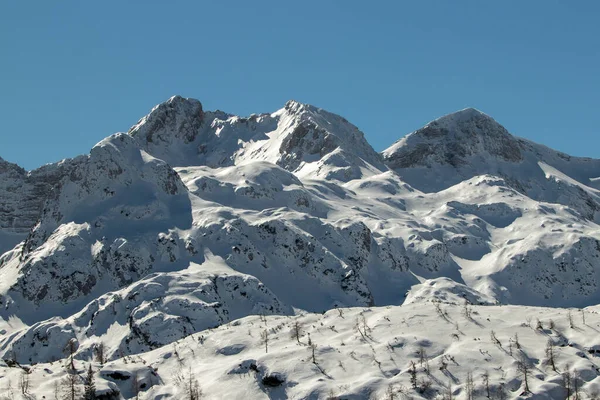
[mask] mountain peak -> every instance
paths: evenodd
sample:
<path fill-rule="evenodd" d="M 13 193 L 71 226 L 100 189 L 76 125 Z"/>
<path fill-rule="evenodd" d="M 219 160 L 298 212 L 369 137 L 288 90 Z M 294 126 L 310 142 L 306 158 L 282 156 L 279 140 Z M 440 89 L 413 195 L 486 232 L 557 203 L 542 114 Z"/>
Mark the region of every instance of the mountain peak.
<path fill-rule="evenodd" d="M 202 105 L 198 100 L 175 95 L 170 98 L 166 101 L 154 107 L 149 114 L 139 120 L 137 124 L 130 128 L 129 133 L 132 136 L 145 138 L 146 142 L 167 141 L 167 137 L 173 135 L 183 137 L 187 143 L 193 141 L 203 120 L 204 116 Z"/>
<path fill-rule="evenodd" d="M 487 118 L 491 119 L 491 117 L 475 108 L 469 107 L 464 109 L 451 113 L 436 119 L 431 122 L 439 122 L 437 123 L 446 122 L 461 122 L 470 120 L 483 118 Z"/>
<path fill-rule="evenodd" d="M 490 116 L 474 108 L 469 107 L 440 117 L 430 122 L 422 128 L 413 133 L 420 135 L 432 135 L 437 136 L 442 133 L 460 137 L 464 134 L 471 135 L 491 135 L 511 136 L 505 128 L 497 122 Z"/>
<path fill-rule="evenodd" d="M 313 112 L 311 113 L 319 112 L 321 109 L 315 106 L 294 100 L 290 100 L 285 103 L 283 110 L 287 111 L 290 114 L 294 114 L 296 115 L 301 114 L 304 112 Z"/>
<path fill-rule="evenodd" d="M 455 167 L 471 163 L 474 156 L 484 160 L 497 159 L 509 162 L 519 162 L 522 158 L 519 141 L 490 116 L 474 108 L 467 108 L 439 118 L 401 139 L 383 152 L 385 158 L 389 166 L 393 169 L 419 167 L 429 167 L 446 164 Z"/>

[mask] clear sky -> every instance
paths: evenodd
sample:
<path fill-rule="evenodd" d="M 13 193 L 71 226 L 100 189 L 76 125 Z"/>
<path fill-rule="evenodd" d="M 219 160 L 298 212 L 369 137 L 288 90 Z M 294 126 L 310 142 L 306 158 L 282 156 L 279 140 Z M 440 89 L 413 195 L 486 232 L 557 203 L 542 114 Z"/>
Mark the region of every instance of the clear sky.
<path fill-rule="evenodd" d="M 348 0 L 262 1 L 140 1 L 0 1 L 0 156 L 27 168 L 88 152 L 95 143 L 114 132 L 125 131 L 156 104 L 175 94 L 199 99 L 206 109 L 219 109 L 240 115 L 276 111 L 292 98 L 342 115 L 362 129 L 376 150 L 382 150 L 397 139 L 437 117 L 470 106 L 488 113 L 513 133 L 574 155 L 600 158 L 600 1 L 449 1 L 352 1 Z"/>

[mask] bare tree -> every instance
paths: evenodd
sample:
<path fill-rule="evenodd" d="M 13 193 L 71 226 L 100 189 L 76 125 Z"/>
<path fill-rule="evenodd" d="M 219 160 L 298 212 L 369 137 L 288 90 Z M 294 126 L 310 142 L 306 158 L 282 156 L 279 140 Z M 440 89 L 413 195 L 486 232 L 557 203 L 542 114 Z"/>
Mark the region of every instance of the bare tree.
<path fill-rule="evenodd" d="M 497 389 L 497 399 L 500 400 L 507 400 L 508 397 L 506 392 L 505 385 L 504 383 L 500 383 Z"/>
<path fill-rule="evenodd" d="M 571 395 L 572 385 L 572 376 L 570 370 L 570 366 L 571 365 L 567 364 L 563 373 L 562 374 L 563 381 L 563 385 L 565 388 L 567 393 L 565 398 L 569 399 Z"/>
<path fill-rule="evenodd" d="M 584 309 L 581 309 L 582 321 L 583 325 L 586 325 L 585 317 L 585 313 Z"/>
<path fill-rule="evenodd" d="M 311 354 L 312 362 L 315 364 L 317 364 L 315 352 L 316 352 L 317 346 L 314 342 L 310 341 L 309 342 L 309 347 L 311 350 Z"/>
<path fill-rule="evenodd" d="M 531 372 L 531 367 L 528 361 L 523 355 L 520 360 L 517 361 L 517 368 L 518 372 L 522 374 L 524 385 L 525 385 L 524 390 L 525 393 L 530 393 L 530 389 L 528 383 L 529 376 Z"/>
<path fill-rule="evenodd" d="M 186 400 L 198 400 L 201 398 L 202 394 L 198 380 L 193 376 L 191 366 L 188 370 L 188 374 L 185 380 Z"/>
<path fill-rule="evenodd" d="M 573 319 L 572 313 L 570 309 L 568 312 L 568 319 L 570 328 L 574 328 L 575 326 Z"/>
<path fill-rule="evenodd" d="M 441 302 L 438 300 L 434 300 L 432 301 L 436 310 L 437 314 L 443 318 L 445 318 L 445 315 L 442 309 L 441 308 Z"/>
<path fill-rule="evenodd" d="M 548 360 L 549 365 L 551 366 L 554 372 L 557 372 L 557 368 L 555 363 L 556 355 L 555 357 L 554 344 L 551 338 L 547 342 L 546 348 L 545 350 L 546 356 Z"/>
<path fill-rule="evenodd" d="M 79 386 L 80 382 L 80 379 L 75 370 L 70 370 L 62 381 L 62 400 L 78 400 L 80 396 L 80 390 Z"/>
<path fill-rule="evenodd" d="M 502 348 L 502 344 L 501 343 L 497 337 L 494 331 L 492 330 L 490 333 L 490 337 L 493 343 L 499 347 Z"/>
<path fill-rule="evenodd" d="M 387 388 L 385 394 L 385 400 L 396 400 L 394 388 L 392 384 L 390 383 Z"/>
<path fill-rule="evenodd" d="M 429 368 L 427 352 L 426 352 L 425 348 L 421 347 L 417 350 L 417 354 L 419 357 L 419 363 L 422 368 L 425 363 L 425 367 L 424 369 L 426 373 L 429 373 Z"/>
<path fill-rule="evenodd" d="M 67 344 L 64 349 L 64 351 L 68 356 L 69 361 L 68 362 L 68 369 L 75 372 L 74 355 L 77 349 L 77 343 L 76 339 L 71 339 Z"/>
<path fill-rule="evenodd" d="M 572 376 L 573 396 L 573 400 L 581 400 L 580 385 L 579 375 L 576 369 L 574 369 L 573 372 Z"/>
<path fill-rule="evenodd" d="M 474 390 L 474 385 L 472 373 L 471 371 L 468 371 L 467 374 L 465 386 L 466 396 L 467 400 L 473 400 Z"/>
<path fill-rule="evenodd" d="M 410 376 L 410 382 L 413 389 L 417 389 L 417 373 L 416 364 L 411 359 L 411 364 L 408 371 Z"/>
<path fill-rule="evenodd" d="M 329 400 L 337 400 L 338 398 L 333 388 L 332 387 L 329 391 L 326 399 Z"/>
<path fill-rule="evenodd" d="M 463 314 L 467 319 L 471 319 L 472 315 L 472 311 L 469 304 L 468 300 L 465 299 L 463 305 Z"/>
<path fill-rule="evenodd" d="M 447 392 L 445 396 L 443 396 L 444 400 L 451 400 L 453 399 L 452 386 L 452 381 L 449 379 L 447 390 Z"/>
<path fill-rule="evenodd" d="M 30 385 L 30 375 L 29 377 L 30 372 L 22 368 L 21 373 L 19 379 L 19 388 L 21 392 L 22 395 L 25 396 L 28 394 Z"/>
<path fill-rule="evenodd" d="M 489 400 L 490 396 L 489 375 L 489 374 L 486 370 L 482 375 L 482 382 L 486 391 L 486 396 Z"/>
<path fill-rule="evenodd" d="M 261 337 L 261 343 L 265 345 L 265 353 L 268 353 L 268 344 L 269 340 L 268 331 L 269 330 L 265 329 L 261 332 L 260 339 Z"/>
<path fill-rule="evenodd" d="M 300 344 L 300 338 L 303 334 L 303 331 L 302 326 L 299 321 L 295 321 L 293 327 L 292 325 L 292 329 L 291 334 L 292 338 L 296 339 L 297 343 Z"/>
<path fill-rule="evenodd" d="M 61 384 L 63 400 L 75 400 L 80 398 L 80 390 L 79 386 L 80 382 L 80 378 L 77 373 L 74 362 L 74 355 L 77 349 L 77 342 L 75 339 L 71 339 L 67 344 L 64 350 L 68 357 L 68 361 L 65 367 L 67 374 L 62 380 Z"/>
<path fill-rule="evenodd" d="M 356 321 L 356 327 L 358 331 L 365 340 L 370 337 L 370 334 L 371 330 L 366 321 L 365 315 L 362 311 Z"/>

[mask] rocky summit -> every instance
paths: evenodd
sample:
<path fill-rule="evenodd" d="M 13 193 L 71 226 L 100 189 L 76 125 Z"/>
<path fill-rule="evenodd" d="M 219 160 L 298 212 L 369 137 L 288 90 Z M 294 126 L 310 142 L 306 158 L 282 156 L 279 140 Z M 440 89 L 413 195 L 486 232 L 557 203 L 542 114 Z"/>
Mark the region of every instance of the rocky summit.
<path fill-rule="evenodd" d="M 522 398 L 523 370 L 529 367 L 531 385 L 542 399 L 564 398 L 565 380 L 555 372 L 577 365 L 579 373 L 570 378 L 589 394 L 600 388 L 596 312 L 600 299 L 600 160 L 573 157 L 513 135 L 486 113 L 471 108 L 438 118 L 377 154 L 358 128 L 342 117 L 292 100 L 275 112 L 242 117 L 204 109 L 199 101 L 175 96 L 153 109 L 127 132 L 108 136 L 84 155 L 29 171 L 0 159 L 0 359 L 0 389 L 27 377 L 35 382 L 30 392 L 47 398 L 77 370 L 95 366 L 97 394 L 103 398 L 185 399 L 194 372 L 205 398 L 432 398 L 466 394 L 472 365 L 484 365 L 488 386 L 478 384 L 478 399 L 500 391 L 510 398 Z M 557 350 L 559 366 L 551 365 L 546 343 Z"/>

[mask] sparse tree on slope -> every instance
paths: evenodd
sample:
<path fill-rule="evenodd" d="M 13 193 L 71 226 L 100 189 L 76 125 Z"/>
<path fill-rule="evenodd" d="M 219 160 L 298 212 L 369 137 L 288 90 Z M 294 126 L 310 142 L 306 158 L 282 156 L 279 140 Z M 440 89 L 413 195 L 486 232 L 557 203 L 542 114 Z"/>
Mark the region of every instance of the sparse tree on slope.
<path fill-rule="evenodd" d="M 466 399 L 469 400 L 473 400 L 474 398 L 474 387 L 473 376 L 471 371 L 470 370 L 467 374 L 466 383 L 465 382 Z"/>
<path fill-rule="evenodd" d="M 549 339 L 545 350 L 549 365 L 552 367 L 553 371 L 557 372 L 557 368 L 555 362 L 556 356 L 555 358 L 554 344 L 552 340 L 553 339 Z"/>
<path fill-rule="evenodd" d="M 188 374 L 185 380 L 186 400 L 198 400 L 201 398 L 202 394 L 198 380 L 193 376 L 191 368 L 188 369 Z"/>
<path fill-rule="evenodd" d="M 411 364 L 408 371 L 409 372 L 411 385 L 413 389 L 417 389 L 417 369 L 415 364 L 414 361 L 411 361 Z"/>
<path fill-rule="evenodd" d="M 485 388 L 486 392 L 486 398 L 490 399 L 490 391 L 489 378 L 489 374 L 486 370 L 483 375 L 482 373 L 482 382 Z"/>
<path fill-rule="evenodd" d="M 261 332 L 260 336 L 262 345 L 263 343 L 265 347 L 265 353 L 268 353 L 268 344 L 269 340 L 268 331 L 266 328 Z"/>
<path fill-rule="evenodd" d="M 79 386 L 80 382 L 80 378 L 73 369 L 67 373 L 66 377 L 62 381 L 62 400 L 79 400 L 80 394 L 80 390 Z"/>
<path fill-rule="evenodd" d="M 19 381 L 19 387 L 21 392 L 23 396 L 27 395 L 29 391 L 30 382 L 29 375 L 30 372 L 24 369 L 23 369 L 20 376 Z"/>
<path fill-rule="evenodd" d="M 84 380 L 84 400 L 96 400 L 96 394 L 95 379 L 93 370 L 91 364 L 90 364 L 86 373 Z"/>
<path fill-rule="evenodd" d="M 297 343 L 300 344 L 300 338 L 302 335 L 302 327 L 299 321 L 294 321 L 294 325 L 293 323 L 291 334 L 292 338 L 296 339 Z"/>
<path fill-rule="evenodd" d="M 96 356 L 96 360 L 101 364 L 99 365 L 103 365 L 106 360 L 105 351 L 105 347 L 103 342 L 100 342 L 96 344 L 94 348 L 94 352 Z"/>
<path fill-rule="evenodd" d="M 530 393 L 530 390 L 528 382 L 529 376 L 531 372 L 531 366 L 529 365 L 529 361 L 523 356 L 517 363 L 517 370 L 522 374 L 524 385 L 525 385 L 524 389 L 524 393 Z"/>

